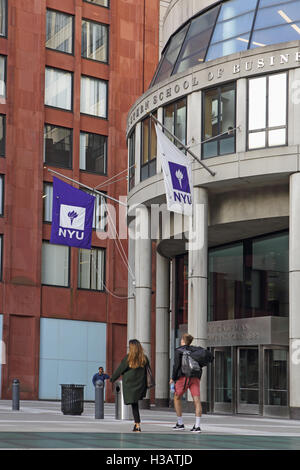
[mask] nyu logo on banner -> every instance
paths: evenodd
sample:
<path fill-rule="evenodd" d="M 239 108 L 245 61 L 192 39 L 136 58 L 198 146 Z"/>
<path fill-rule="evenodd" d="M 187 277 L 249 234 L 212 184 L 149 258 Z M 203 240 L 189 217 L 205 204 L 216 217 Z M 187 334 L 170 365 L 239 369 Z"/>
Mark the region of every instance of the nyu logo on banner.
<path fill-rule="evenodd" d="M 82 248 L 91 249 L 92 227 L 95 197 L 85 193 L 54 177 L 53 180 L 53 197 L 52 220 L 52 225 L 50 242 L 56 244 L 60 244 Z"/>
<path fill-rule="evenodd" d="M 158 153 L 161 159 L 165 185 L 168 210 L 189 216 L 192 216 L 192 195 L 191 188 L 193 188 L 192 181 L 191 163 L 188 157 L 183 154 L 166 136 L 156 125 L 157 140 L 158 148 Z"/>

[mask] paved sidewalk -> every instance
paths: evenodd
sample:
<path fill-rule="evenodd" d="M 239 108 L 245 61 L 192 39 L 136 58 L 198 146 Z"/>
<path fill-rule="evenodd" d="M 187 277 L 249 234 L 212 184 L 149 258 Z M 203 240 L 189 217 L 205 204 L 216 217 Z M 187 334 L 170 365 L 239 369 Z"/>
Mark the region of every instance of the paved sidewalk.
<path fill-rule="evenodd" d="M 190 429 L 194 423 L 194 415 L 190 413 L 183 413 L 186 431 L 173 431 L 172 427 L 176 421 L 175 410 L 167 409 L 157 409 L 153 407 L 149 410 L 141 410 L 142 430 L 140 434 L 132 433 L 132 421 L 115 420 L 115 404 L 105 404 L 104 419 L 95 419 L 95 410 L 94 403 L 85 402 L 83 415 L 77 416 L 63 415 L 60 402 L 30 401 L 20 401 L 20 411 L 12 411 L 11 401 L 0 400 L 0 449 L 143 449 L 252 449 L 277 450 L 281 449 L 300 450 L 300 421 L 249 416 L 203 415 L 201 422 L 202 434 L 191 433 Z"/>

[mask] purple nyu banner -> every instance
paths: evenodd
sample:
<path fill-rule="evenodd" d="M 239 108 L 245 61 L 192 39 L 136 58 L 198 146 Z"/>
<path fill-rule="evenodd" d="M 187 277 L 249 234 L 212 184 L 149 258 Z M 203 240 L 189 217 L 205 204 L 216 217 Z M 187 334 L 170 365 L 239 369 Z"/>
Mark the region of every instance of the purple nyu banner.
<path fill-rule="evenodd" d="M 55 177 L 53 177 L 53 198 L 51 235 L 50 242 L 54 244 L 59 244 L 82 248 L 91 249 L 92 227 L 95 197 L 71 186 Z"/>

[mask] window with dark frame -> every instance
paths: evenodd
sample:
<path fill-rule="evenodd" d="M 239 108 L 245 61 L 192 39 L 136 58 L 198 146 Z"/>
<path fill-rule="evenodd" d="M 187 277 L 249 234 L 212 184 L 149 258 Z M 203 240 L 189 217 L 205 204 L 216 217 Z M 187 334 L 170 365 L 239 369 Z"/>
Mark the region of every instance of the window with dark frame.
<path fill-rule="evenodd" d="M 4 235 L 0 234 L 0 281 L 4 280 L 3 279 L 3 236 Z"/>
<path fill-rule="evenodd" d="M 108 82 L 104 80 L 93 77 L 86 76 L 82 76 L 81 79 L 80 110 L 81 113 L 102 118 L 107 118 L 107 111 L 108 89 Z"/>
<path fill-rule="evenodd" d="M 46 222 L 51 223 L 52 221 L 52 215 L 53 195 L 53 184 L 51 183 L 45 182 L 43 186 L 43 222 Z"/>
<path fill-rule="evenodd" d="M 98 23 L 83 19 L 82 22 L 82 51 L 81 53 L 82 57 L 93 60 L 106 63 L 108 62 L 108 25 Z"/>
<path fill-rule="evenodd" d="M 84 2 L 93 4 L 101 6 L 108 8 L 109 8 L 110 4 L 110 0 L 84 0 Z"/>
<path fill-rule="evenodd" d="M 55 286 L 64 287 L 69 287 L 70 277 L 70 247 L 62 245 L 53 244 L 48 241 L 42 241 L 42 270 L 41 281 L 43 285 Z"/>
<path fill-rule="evenodd" d="M 280 146 L 287 145 L 287 100 L 288 78 L 287 72 L 284 72 L 248 79 L 248 122 L 247 149 L 252 150 L 260 148 Z"/>
<path fill-rule="evenodd" d="M 186 98 L 181 99 L 168 105 L 163 108 L 163 122 L 165 127 L 182 142 L 183 145 L 186 145 L 187 119 L 187 102 Z M 178 142 L 167 132 L 165 132 L 166 136 L 179 148 L 183 149 Z"/>
<path fill-rule="evenodd" d="M 4 214 L 4 176 L 2 173 L 0 176 L 0 216 L 3 216 Z"/>
<path fill-rule="evenodd" d="M 105 290 L 105 249 L 92 247 L 92 250 L 83 249 L 79 249 L 78 258 L 78 288 L 83 289 L 101 291 Z"/>
<path fill-rule="evenodd" d="M 72 111 L 72 100 L 73 76 L 72 72 L 70 72 L 59 69 L 48 67 L 46 67 L 45 74 L 45 105 L 66 110 L 68 111 Z"/>
<path fill-rule="evenodd" d="M 7 0 L 0 0 L 0 36 L 5 37 L 7 36 Z"/>
<path fill-rule="evenodd" d="M 141 162 L 141 181 L 142 181 L 156 174 L 156 167 L 157 145 L 157 141 L 154 121 L 149 116 L 141 122 L 142 143 Z M 157 112 L 154 112 L 152 116 L 157 117 Z"/>
<path fill-rule="evenodd" d="M 235 153 L 235 137 L 236 117 L 236 83 L 228 84 L 208 89 L 203 92 L 202 137 L 202 141 L 208 141 L 202 144 L 202 159 L 218 156 Z"/>
<path fill-rule="evenodd" d="M 73 133 L 72 129 L 46 124 L 44 130 L 44 162 L 49 165 L 58 167 L 67 168 L 72 168 L 72 137 Z"/>
<path fill-rule="evenodd" d="M 5 151 L 6 145 L 5 147 L 6 135 L 6 116 L 4 115 L 0 115 L 0 157 L 5 157 Z"/>
<path fill-rule="evenodd" d="M 92 133 L 82 132 L 80 134 L 80 170 L 84 170 L 90 172 L 105 175 L 107 170 L 107 136 Z"/>
<path fill-rule="evenodd" d="M 57 51 L 66 53 L 73 54 L 73 16 L 68 14 L 57 11 L 51 10 L 47 10 L 46 15 L 46 48 L 52 49 Z"/>

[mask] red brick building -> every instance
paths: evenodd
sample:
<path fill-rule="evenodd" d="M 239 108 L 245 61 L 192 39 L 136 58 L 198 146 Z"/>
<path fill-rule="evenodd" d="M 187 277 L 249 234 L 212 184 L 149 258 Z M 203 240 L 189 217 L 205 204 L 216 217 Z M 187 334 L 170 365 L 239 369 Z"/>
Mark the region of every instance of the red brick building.
<path fill-rule="evenodd" d="M 113 184 L 111 178 L 127 168 L 126 121 L 129 108 L 148 87 L 158 60 L 159 0 L 0 0 L 0 37 L 1 99 L 0 103 L 1 141 L 0 173 L 2 186 L 2 211 L 0 220 L 1 250 L 0 313 L 4 353 L 0 367 L 1 389 L 0 398 L 10 398 L 12 380 L 17 377 L 21 382 L 21 399 L 56 398 L 58 384 L 89 380 L 97 365 L 103 365 L 110 373 L 126 351 L 127 293 L 127 269 L 121 258 L 119 247 L 114 239 L 99 239 L 95 229 L 92 237 L 93 255 L 74 248 L 56 247 L 49 244 L 51 225 L 50 203 L 51 197 L 52 169 L 92 188 L 101 185 L 101 190 L 115 198 L 127 194 L 126 172 Z M 99 324 L 103 326 L 99 340 L 104 352 L 98 356 L 96 331 Z M 56 392 L 45 393 L 56 380 Z M 122 240 L 122 246 L 127 252 L 127 240 Z M 109 385 L 107 398 L 111 400 L 111 389 Z M 75 375 L 80 368 L 82 375 Z"/>

